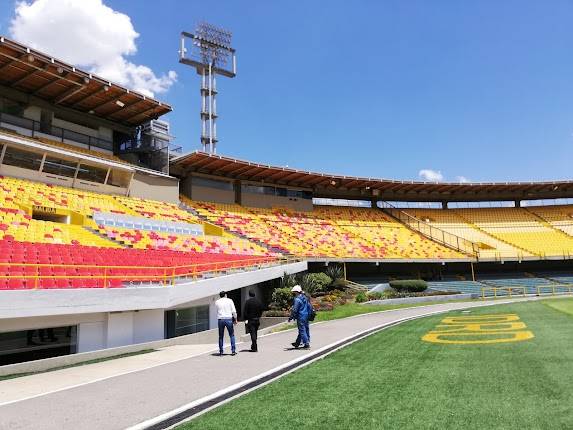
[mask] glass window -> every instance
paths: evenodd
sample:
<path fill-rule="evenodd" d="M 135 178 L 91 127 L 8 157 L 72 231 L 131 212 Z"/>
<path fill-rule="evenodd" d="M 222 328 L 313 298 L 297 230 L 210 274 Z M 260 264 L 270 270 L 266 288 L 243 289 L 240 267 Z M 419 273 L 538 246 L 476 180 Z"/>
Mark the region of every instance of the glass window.
<path fill-rule="evenodd" d="M 13 147 L 8 146 L 3 160 L 3 164 L 34 170 L 39 170 L 43 154 L 40 154 L 28 151 L 21 150 Z"/>
<path fill-rule="evenodd" d="M 104 184 L 107 173 L 108 170 L 97 167 L 81 164 L 79 168 L 77 178 L 80 179 Z"/>
<path fill-rule="evenodd" d="M 194 333 L 210 329 L 209 328 L 209 306 L 207 305 L 183 309 L 175 310 L 175 336 L 180 336 Z"/>
<path fill-rule="evenodd" d="M 24 114 L 25 107 L 25 103 L 17 102 L 12 100 L 1 98 L 0 101 L 0 110 L 1 112 L 22 117 Z"/>
<path fill-rule="evenodd" d="M 58 327 L 33 330 L 27 330 L 14 332 L 0 333 L 0 366 L 10 364 L 53 357 L 75 353 L 77 341 L 76 332 L 76 326 L 66 326 L 64 327 Z"/>
<path fill-rule="evenodd" d="M 64 160 L 52 157 L 46 157 L 43 168 L 43 172 L 57 175 L 67 177 L 74 177 L 77 166 L 77 162 Z"/>
<path fill-rule="evenodd" d="M 284 197 L 286 197 L 288 193 L 287 189 L 283 188 L 277 188 L 276 191 L 276 195 Z"/>

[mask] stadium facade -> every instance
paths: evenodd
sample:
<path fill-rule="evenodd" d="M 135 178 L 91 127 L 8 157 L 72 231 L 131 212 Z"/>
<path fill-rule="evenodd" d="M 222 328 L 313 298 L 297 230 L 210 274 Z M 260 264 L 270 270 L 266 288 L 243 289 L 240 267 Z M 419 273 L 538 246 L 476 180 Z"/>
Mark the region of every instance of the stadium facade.
<path fill-rule="evenodd" d="M 528 206 L 529 201 L 573 198 L 573 181 L 463 184 L 404 181 L 334 175 L 266 165 L 197 151 L 185 155 L 171 141 L 168 124 L 160 119 L 171 107 L 5 38 L 0 40 L 0 364 L 140 343 L 197 332 L 215 327 L 216 319 L 213 303 L 219 289 L 229 290 L 237 303 L 242 303 L 247 289 L 257 289 L 264 296 L 284 273 L 295 273 L 333 263 L 349 263 L 358 271 L 424 271 L 431 277 L 466 272 L 471 268 L 530 263 L 532 267 L 567 267 L 573 254 L 573 207 L 568 205 Z M 508 202 L 513 207 L 455 208 L 457 202 Z M 402 208 L 400 202 L 433 203 L 432 208 Z M 337 206 L 339 200 L 361 202 L 357 205 Z M 316 205 L 319 198 L 332 205 Z"/>

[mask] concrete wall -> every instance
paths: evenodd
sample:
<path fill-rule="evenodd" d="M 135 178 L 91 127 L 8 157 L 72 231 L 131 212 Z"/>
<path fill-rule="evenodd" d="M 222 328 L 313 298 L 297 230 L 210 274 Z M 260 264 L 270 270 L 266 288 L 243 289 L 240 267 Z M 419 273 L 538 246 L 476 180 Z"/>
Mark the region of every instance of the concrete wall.
<path fill-rule="evenodd" d="M 225 190 L 192 185 L 191 190 L 191 199 L 198 201 L 206 201 L 220 203 L 224 203 L 233 204 L 235 199 L 235 194 L 233 190 Z"/>
<path fill-rule="evenodd" d="M 36 106 L 28 106 L 24 111 L 23 116 L 26 118 L 40 122 L 41 118 L 41 113 L 42 109 L 40 107 Z"/>
<path fill-rule="evenodd" d="M 137 311 L 54 316 L 2 319 L 0 326 L 0 332 L 7 332 L 66 326 L 77 326 L 78 352 L 83 352 L 153 341 L 164 339 L 164 309 L 159 309 Z"/>
<path fill-rule="evenodd" d="M 93 128 L 87 127 L 54 117 L 52 120 L 52 125 L 59 127 L 79 133 L 90 136 L 95 137 L 99 137 L 98 130 Z"/>
<path fill-rule="evenodd" d="M 233 189 L 227 190 L 216 188 L 197 185 L 193 182 L 194 177 L 202 177 L 219 180 L 222 179 L 194 174 L 193 176 L 189 175 L 182 179 L 180 183 L 180 187 L 181 193 L 193 200 L 200 201 L 205 201 L 231 204 L 235 202 L 235 193 Z"/>
<path fill-rule="evenodd" d="M 242 205 L 247 206 L 263 208 L 282 207 L 287 207 L 299 211 L 312 211 L 313 207 L 312 199 L 307 199 L 287 197 L 259 194 L 242 192 L 241 197 L 241 201 Z"/>
<path fill-rule="evenodd" d="M 175 178 L 169 178 L 157 176 L 151 176 L 140 172 L 136 172 L 131 182 L 129 192 L 129 196 L 149 199 L 169 202 L 177 204 L 179 203 L 179 181 Z"/>
<path fill-rule="evenodd" d="M 102 321 L 80 323 L 78 326 L 77 338 L 78 338 L 77 352 L 84 352 L 93 351 L 106 348 L 107 343 L 106 336 L 106 322 L 102 320 Z"/>

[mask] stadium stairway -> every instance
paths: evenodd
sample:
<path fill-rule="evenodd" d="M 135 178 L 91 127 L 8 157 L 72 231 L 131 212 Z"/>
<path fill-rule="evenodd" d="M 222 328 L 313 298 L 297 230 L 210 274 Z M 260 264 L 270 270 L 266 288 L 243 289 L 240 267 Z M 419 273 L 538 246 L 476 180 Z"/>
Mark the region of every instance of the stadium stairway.
<path fill-rule="evenodd" d="M 382 212 L 411 231 L 431 241 L 453 250 L 462 254 L 469 257 L 477 257 L 477 256 L 457 248 L 446 243 L 441 243 L 437 241 L 429 235 L 424 234 L 423 232 L 416 229 L 404 222 L 397 216 L 392 212 L 395 210 L 407 217 L 416 218 L 397 208 L 392 210 L 384 208 L 377 208 Z M 469 242 L 468 240 L 455 235 L 456 234 L 448 233 L 465 241 Z M 438 228 L 432 227 L 439 231 L 444 231 Z M 424 222 L 419 220 L 417 221 Z"/>
<path fill-rule="evenodd" d="M 542 216 L 533 211 L 526 207 L 522 209 L 524 209 L 535 218 L 536 218 L 538 222 L 547 228 L 548 228 L 556 232 L 562 236 L 570 240 L 572 236 L 568 234 L 564 231 L 563 230 L 558 228 Z"/>
<path fill-rule="evenodd" d="M 236 231 L 231 231 L 222 223 L 215 220 L 211 220 L 191 206 L 185 202 L 190 200 L 186 197 L 182 195 L 180 197 L 180 207 L 184 210 L 189 212 L 195 216 L 201 221 L 205 223 L 214 224 L 221 228 L 229 234 L 254 243 L 268 250 L 272 253 L 282 254 L 286 256 L 293 256 L 290 252 L 280 247 L 273 246 L 258 239 L 251 236 L 251 237 Z"/>
<path fill-rule="evenodd" d="M 103 239 L 120 247 L 125 248 L 127 247 L 124 243 L 116 240 L 112 237 L 109 236 L 102 233 L 97 229 L 93 227 L 84 226 L 83 228 L 89 232 L 102 238 Z"/>
<path fill-rule="evenodd" d="M 463 216 L 463 214 L 458 212 L 457 215 L 465 222 L 473 228 L 483 233 L 484 234 L 502 242 L 508 245 L 516 248 L 529 254 L 537 256 L 541 256 L 540 254 L 529 249 L 523 247 L 515 243 L 510 242 L 496 234 L 487 231 L 483 229 L 473 222 L 466 217 Z"/>

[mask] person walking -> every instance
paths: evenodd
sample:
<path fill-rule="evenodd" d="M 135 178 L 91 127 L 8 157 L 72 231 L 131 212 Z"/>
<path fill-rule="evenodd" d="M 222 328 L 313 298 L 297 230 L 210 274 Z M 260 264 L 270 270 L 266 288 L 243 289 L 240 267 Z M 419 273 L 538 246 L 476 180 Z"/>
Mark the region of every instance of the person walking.
<path fill-rule="evenodd" d="M 310 306 L 310 301 L 303 292 L 300 285 L 295 285 L 290 292 L 295 296 L 290 316 L 288 321 L 295 320 L 297 321 L 298 335 L 295 341 L 291 345 L 296 349 L 302 344 L 304 349 L 310 348 L 310 335 L 309 326 Z"/>
<path fill-rule="evenodd" d="M 234 331 L 234 326 L 237 322 L 237 312 L 233 300 L 227 298 L 225 290 L 219 293 L 220 298 L 215 303 L 217 312 L 218 326 L 218 332 L 219 356 L 223 356 L 223 345 L 224 331 L 226 327 L 230 337 L 231 347 L 231 355 L 236 355 L 236 347 Z"/>
<path fill-rule="evenodd" d="M 244 317 L 246 321 L 246 327 L 247 331 L 250 335 L 251 339 L 251 352 L 258 352 L 257 338 L 257 334 L 260 324 L 260 318 L 262 314 L 263 308 L 262 303 L 255 297 L 255 293 L 252 289 L 249 292 L 249 299 L 246 300 L 244 308 Z"/>

